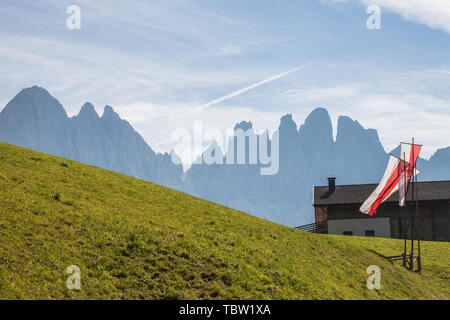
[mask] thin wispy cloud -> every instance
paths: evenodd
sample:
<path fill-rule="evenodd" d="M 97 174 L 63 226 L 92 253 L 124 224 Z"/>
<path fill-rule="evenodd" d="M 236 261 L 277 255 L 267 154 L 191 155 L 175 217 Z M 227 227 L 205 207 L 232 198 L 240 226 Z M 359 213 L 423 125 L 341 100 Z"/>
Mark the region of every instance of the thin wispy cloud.
<path fill-rule="evenodd" d="M 101 113 L 105 104 L 111 105 L 141 133 L 150 145 L 159 151 L 171 151 L 170 132 L 178 128 L 192 128 L 193 122 L 199 120 L 207 126 L 224 130 L 243 120 L 251 120 L 255 126 L 268 129 L 277 127 L 281 114 L 292 113 L 299 125 L 313 108 L 321 106 L 329 110 L 335 124 L 338 115 L 348 115 L 360 121 L 364 126 L 378 129 L 382 142 L 388 149 L 396 143 L 399 134 L 414 135 L 428 147 L 423 152 L 431 155 L 436 149 L 449 146 L 450 96 L 448 89 L 450 69 L 450 42 L 444 40 L 450 28 L 450 0 L 322 0 L 260 3 L 256 0 L 249 0 L 246 6 L 261 8 L 250 14 L 240 3 L 231 1 L 219 6 L 215 1 L 182 0 L 161 2 L 132 0 L 128 2 L 113 0 L 105 4 L 98 1 L 76 0 L 82 11 L 82 29 L 69 31 L 66 27 L 66 7 L 74 1 L 44 0 L 35 5 L 26 0 L 2 0 L 0 4 L 0 41 L 6 45 L 0 47 L 0 85 L 0 110 L 22 89 L 36 84 L 46 88 L 64 105 L 70 115 L 77 114 L 81 105 L 87 100 L 93 103 Z M 378 32 L 366 29 L 366 4 L 379 4 L 382 8 L 382 30 Z M 387 112 L 402 119 L 404 131 L 399 132 L 397 122 L 390 122 Z M 302 66 L 278 73 L 301 63 L 311 63 L 310 67 Z M 420 31 L 411 38 L 411 32 Z"/>
<path fill-rule="evenodd" d="M 353 2 L 358 2 L 367 7 L 371 5 L 376 5 L 381 7 L 382 11 L 385 10 L 402 16 L 404 19 L 428 26 L 429 28 L 442 30 L 449 34 L 450 34 L 450 1 L 446 0 L 323 0 L 321 1 L 337 4 L 345 4 Z"/>
<path fill-rule="evenodd" d="M 361 0 L 362 3 L 367 6 L 374 4 L 378 5 L 382 8 L 401 15 L 405 19 L 426 25 L 433 29 L 440 29 L 450 34 L 450 1 L 446 0 L 368 0 Z"/>
<path fill-rule="evenodd" d="M 445 88 L 447 75 L 438 76 L 445 71 L 429 70 L 425 71 L 409 72 L 404 74 L 392 73 L 376 75 L 378 81 L 358 82 L 351 82 L 327 87 L 313 86 L 307 87 L 303 86 L 290 88 L 281 95 L 283 100 L 282 105 L 294 105 L 301 101 L 301 105 L 306 107 L 307 111 L 293 112 L 300 121 L 304 119 L 313 108 L 323 105 L 330 113 L 334 128 L 335 138 L 337 133 L 337 121 L 339 116 L 346 115 L 358 121 L 366 128 L 373 128 L 377 130 L 380 139 L 387 152 L 397 147 L 398 141 L 415 137 L 424 147 L 421 156 L 427 158 L 431 157 L 437 149 L 449 146 L 448 125 L 450 118 L 450 102 L 448 94 L 437 94 L 428 90 L 426 86 L 439 90 Z"/>
<path fill-rule="evenodd" d="M 279 74 L 275 75 L 264 80 L 260 81 L 248 86 L 216 99 L 209 102 L 203 105 L 202 107 L 208 107 L 215 104 L 228 100 L 232 98 L 240 95 L 246 92 L 256 88 L 263 85 L 284 77 L 299 70 L 304 68 L 309 65 L 302 65 Z"/>

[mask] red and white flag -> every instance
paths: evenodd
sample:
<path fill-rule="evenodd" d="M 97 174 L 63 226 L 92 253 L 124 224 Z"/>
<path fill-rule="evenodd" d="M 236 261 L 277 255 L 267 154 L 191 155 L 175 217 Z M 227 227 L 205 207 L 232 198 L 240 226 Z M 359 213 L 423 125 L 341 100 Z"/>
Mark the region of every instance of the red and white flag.
<path fill-rule="evenodd" d="M 370 215 L 374 215 L 380 205 L 399 189 L 399 179 L 405 167 L 404 161 L 392 155 L 391 154 L 386 171 L 380 183 L 373 193 L 369 197 L 363 204 L 360 209 L 360 212 Z"/>
<path fill-rule="evenodd" d="M 399 191 L 399 202 L 400 206 L 406 206 L 406 199 L 410 183 L 413 175 L 415 176 L 421 172 L 415 168 L 422 146 L 413 144 L 401 143 L 401 153 L 404 160 L 392 155 L 390 157 L 386 171 L 379 185 L 375 190 L 363 204 L 360 209 L 360 212 L 373 216 L 378 209 L 378 207 L 397 191 Z"/>
<path fill-rule="evenodd" d="M 399 204 L 402 208 L 406 206 L 406 200 L 409 189 L 410 184 L 414 171 L 414 176 L 420 172 L 416 168 L 417 161 L 422 147 L 421 145 L 411 144 L 405 143 L 401 143 L 401 152 L 400 156 L 404 161 L 401 162 L 400 166 L 405 166 L 402 168 L 400 168 L 401 174 L 399 181 Z"/>

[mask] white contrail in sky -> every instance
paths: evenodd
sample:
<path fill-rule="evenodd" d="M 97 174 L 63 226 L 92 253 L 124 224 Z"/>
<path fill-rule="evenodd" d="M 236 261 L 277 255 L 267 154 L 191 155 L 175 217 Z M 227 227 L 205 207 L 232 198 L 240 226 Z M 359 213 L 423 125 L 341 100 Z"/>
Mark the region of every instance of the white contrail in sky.
<path fill-rule="evenodd" d="M 302 69 L 308 65 L 302 65 L 282 73 L 275 75 L 271 77 L 238 90 L 226 95 L 216 99 L 203 105 L 202 107 L 207 107 L 216 104 L 234 97 L 239 95 L 250 90 L 270 82 L 281 78 L 285 76 L 298 70 Z"/>

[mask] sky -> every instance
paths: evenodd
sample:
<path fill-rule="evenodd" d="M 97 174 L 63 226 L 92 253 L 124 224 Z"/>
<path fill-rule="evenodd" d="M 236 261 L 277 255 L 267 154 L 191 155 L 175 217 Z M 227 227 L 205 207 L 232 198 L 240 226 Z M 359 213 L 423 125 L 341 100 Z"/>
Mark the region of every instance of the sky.
<path fill-rule="evenodd" d="M 298 126 L 314 108 L 323 107 L 328 110 L 335 126 L 340 115 L 346 115 L 360 122 L 365 128 L 376 128 L 387 153 L 395 148 L 400 141 L 408 141 L 414 136 L 417 142 L 424 144 L 423 156 L 429 158 L 437 149 L 450 146 L 450 0 L 235 0 L 225 1 L 203 0 L 144 1 L 36 0 L 1 0 L 0 5 L 0 110 L 22 89 L 35 85 L 46 88 L 65 108 L 69 115 L 76 115 L 85 101 L 92 102 L 100 116 L 105 105 L 110 105 L 140 133 L 151 147 L 159 152 L 170 151 L 176 143 L 171 138 L 173 132 L 179 129 L 193 130 L 195 123 L 200 121 L 205 129 L 228 130 L 241 120 L 252 121 L 256 129 L 277 129 L 281 115 L 291 113 Z M 369 5 L 378 5 L 381 10 L 381 30 L 371 30 L 367 26 Z M 80 29 L 67 29 L 66 22 L 70 15 L 66 12 L 69 5 L 78 5 L 81 13 Z"/>

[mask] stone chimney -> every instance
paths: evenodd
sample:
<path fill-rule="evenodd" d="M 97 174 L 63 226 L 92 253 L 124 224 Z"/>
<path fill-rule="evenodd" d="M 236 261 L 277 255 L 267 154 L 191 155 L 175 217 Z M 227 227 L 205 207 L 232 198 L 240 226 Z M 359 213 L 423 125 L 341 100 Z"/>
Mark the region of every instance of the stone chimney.
<path fill-rule="evenodd" d="M 328 177 L 328 191 L 330 192 L 334 192 L 336 187 L 336 177 Z"/>

